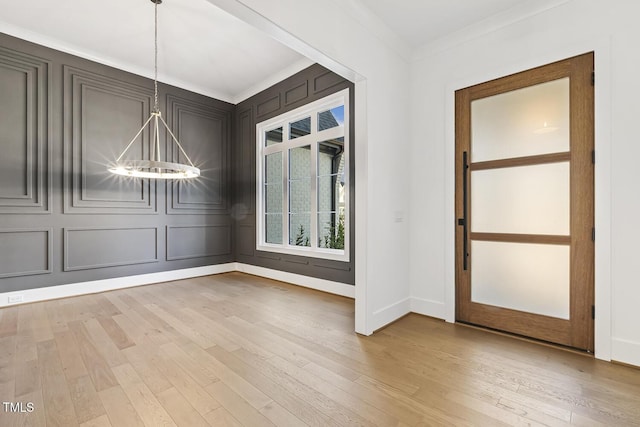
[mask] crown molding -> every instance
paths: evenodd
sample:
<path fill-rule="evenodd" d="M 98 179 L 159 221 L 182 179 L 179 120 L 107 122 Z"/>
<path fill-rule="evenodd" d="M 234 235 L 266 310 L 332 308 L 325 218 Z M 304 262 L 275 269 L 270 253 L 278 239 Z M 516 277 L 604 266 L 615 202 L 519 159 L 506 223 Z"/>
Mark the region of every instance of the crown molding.
<path fill-rule="evenodd" d="M 419 61 L 439 53 L 453 48 L 457 46 L 491 33 L 518 22 L 543 13 L 549 10 L 560 7 L 574 0 L 537 0 L 539 1 L 521 3 L 505 11 L 475 23 L 460 30 L 443 36 L 418 48 L 414 52 L 412 60 Z"/>
<path fill-rule="evenodd" d="M 94 52 L 82 49 L 52 37 L 0 21 L 0 32 L 26 41 L 69 54 L 130 73 L 153 80 L 154 76 L 154 71 L 152 67 L 139 67 L 126 62 L 118 60 L 108 56 L 99 55 Z M 160 72 L 158 78 L 159 82 L 177 87 L 222 101 L 232 103 L 235 98 L 232 94 L 223 92 L 212 91 L 210 88 L 204 87 L 166 75 Z"/>
<path fill-rule="evenodd" d="M 249 98 L 265 90 L 303 70 L 314 64 L 314 61 L 305 57 L 295 62 L 284 69 L 262 81 L 250 87 L 234 97 L 230 102 L 236 105 Z"/>
<path fill-rule="evenodd" d="M 396 53 L 404 60 L 408 62 L 411 61 L 413 54 L 413 48 L 406 42 L 381 19 L 375 14 L 360 0 L 343 0 L 334 2 L 336 6 L 340 8 L 376 37 L 380 41 Z"/>

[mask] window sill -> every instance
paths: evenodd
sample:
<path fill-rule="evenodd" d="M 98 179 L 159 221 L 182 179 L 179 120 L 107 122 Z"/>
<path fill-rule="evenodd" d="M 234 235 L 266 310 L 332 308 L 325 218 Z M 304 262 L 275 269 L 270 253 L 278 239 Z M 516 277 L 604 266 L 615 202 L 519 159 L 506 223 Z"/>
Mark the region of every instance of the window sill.
<path fill-rule="evenodd" d="M 344 262 L 350 262 L 348 250 L 342 251 L 327 249 L 302 247 L 300 248 L 285 248 L 280 246 L 264 244 L 266 245 L 257 245 L 256 249 L 260 251 L 305 257 Z"/>

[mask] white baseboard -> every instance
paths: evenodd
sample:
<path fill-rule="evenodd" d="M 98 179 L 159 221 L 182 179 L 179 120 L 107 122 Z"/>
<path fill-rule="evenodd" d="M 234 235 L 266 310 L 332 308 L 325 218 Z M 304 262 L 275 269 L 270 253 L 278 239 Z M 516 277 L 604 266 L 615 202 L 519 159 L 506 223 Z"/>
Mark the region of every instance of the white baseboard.
<path fill-rule="evenodd" d="M 203 276 L 237 271 L 282 281 L 326 292 L 353 298 L 355 297 L 355 286 L 294 274 L 238 263 L 228 263 L 222 264 L 161 272 L 139 275 L 53 286 L 48 287 L 0 293 L 0 307 L 76 296 L 151 284 Z M 16 296 L 20 300 L 13 300 Z"/>
<path fill-rule="evenodd" d="M 421 298 L 413 297 L 410 302 L 410 306 L 411 312 L 423 315 L 440 319 L 446 319 L 446 305 L 442 302 L 435 301 Z"/>
<path fill-rule="evenodd" d="M 616 338 L 612 338 L 612 345 L 611 360 L 640 367 L 640 342 L 635 342 Z"/>
<path fill-rule="evenodd" d="M 247 264 L 240 263 L 236 263 L 236 271 L 242 272 L 280 281 L 329 293 L 351 298 L 355 298 L 355 286 L 342 283 L 285 272 Z"/>
<path fill-rule="evenodd" d="M 95 293 L 150 284 L 189 278 L 235 271 L 235 263 L 229 263 L 216 265 L 153 273 L 131 276 L 54 286 L 10 292 L 0 293 L 0 307 L 11 305 L 63 298 Z M 9 303 L 10 298 L 22 296 L 22 300 L 14 303 Z"/>
<path fill-rule="evenodd" d="M 406 298 L 374 312 L 371 321 L 371 329 L 373 332 L 395 321 L 411 312 L 411 298 Z"/>

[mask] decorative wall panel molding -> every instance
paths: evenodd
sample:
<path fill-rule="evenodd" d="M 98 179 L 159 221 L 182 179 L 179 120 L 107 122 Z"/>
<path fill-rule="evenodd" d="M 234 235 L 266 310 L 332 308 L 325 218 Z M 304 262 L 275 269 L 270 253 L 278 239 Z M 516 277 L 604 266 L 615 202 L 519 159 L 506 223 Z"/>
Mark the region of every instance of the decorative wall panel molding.
<path fill-rule="evenodd" d="M 338 263 L 329 261 L 329 260 L 316 259 L 312 261 L 312 265 L 316 267 L 323 268 L 332 269 L 330 270 L 351 271 L 353 266 L 349 263 Z"/>
<path fill-rule="evenodd" d="M 284 262 L 296 264 L 305 265 L 309 265 L 310 263 L 308 259 L 300 257 L 291 257 L 283 256 L 282 259 Z"/>
<path fill-rule="evenodd" d="M 344 79 L 340 76 L 328 70 L 327 72 L 315 77 L 313 80 L 313 91 L 315 95 L 319 93 L 335 87 L 339 85 L 344 85 Z"/>
<path fill-rule="evenodd" d="M 281 99 L 279 93 L 274 96 L 264 101 L 257 104 L 256 107 L 256 115 L 258 119 L 260 119 L 267 115 L 279 110 L 281 107 Z"/>
<path fill-rule="evenodd" d="M 251 108 L 238 113 L 237 132 L 237 137 L 240 145 L 236 147 L 237 159 L 235 163 L 236 177 L 236 188 L 235 199 L 239 209 L 255 212 L 255 177 L 256 169 L 255 164 L 256 160 L 255 139 L 255 127 L 252 123 Z"/>
<path fill-rule="evenodd" d="M 227 255 L 231 254 L 231 225 L 189 225 L 187 226 L 167 226 L 167 261 L 185 259 Z"/>
<path fill-rule="evenodd" d="M 284 92 L 285 106 L 288 106 L 302 100 L 306 99 L 308 96 L 308 81 L 305 79 L 302 83 Z"/>
<path fill-rule="evenodd" d="M 85 270 L 109 267 L 158 262 L 158 227 L 141 228 L 137 227 L 77 227 L 64 229 L 64 271 Z"/>
<path fill-rule="evenodd" d="M 22 228 L 20 229 L 0 229 L 0 278 L 45 274 L 52 273 L 53 258 L 52 228 Z"/>
<path fill-rule="evenodd" d="M 50 104 L 51 100 L 50 65 L 46 60 L 0 47 L 0 147 L 2 151 L 0 158 L 0 214 L 19 214 L 50 213 L 51 197 L 51 154 L 49 144 L 51 131 Z"/>
<path fill-rule="evenodd" d="M 237 235 L 236 240 L 238 247 L 238 255 L 251 256 L 251 257 L 255 255 L 255 225 L 239 224 L 237 227 Z"/>
<path fill-rule="evenodd" d="M 230 139 L 232 115 L 230 109 L 222 109 L 167 94 L 167 121 L 195 165 L 201 169 L 201 176 L 196 180 L 174 180 L 167 183 L 167 214 L 229 214 L 229 206 L 227 190 L 229 185 Z M 168 154 L 169 161 L 185 163 L 186 160 L 174 144 L 167 144 L 174 150 Z"/>
<path fill-rule="evenodd" d="M 139 180 L 116 176 L 107 171 L 107 167 L 130 141 L 149 116 L 153 92 L 149 89 L 87 71 L 65 66 L 64 71 L 64 201 L 65 213 L 96 213 L 141 214 L 157 212 L 156 203 L 156 183 L 152 180 Z M 144 132 L 127 154 L 139 158 L 148 158 L 150 146 L 149 132 Z"/>
<path fill-rule="evenodd" d="M 260 251 L 256 251 L 255 254 L 256 257 L 259 258 L 270 260 L 278 261 L 282 261 L 282 257 L 279 253 L 273 252 Z"/>

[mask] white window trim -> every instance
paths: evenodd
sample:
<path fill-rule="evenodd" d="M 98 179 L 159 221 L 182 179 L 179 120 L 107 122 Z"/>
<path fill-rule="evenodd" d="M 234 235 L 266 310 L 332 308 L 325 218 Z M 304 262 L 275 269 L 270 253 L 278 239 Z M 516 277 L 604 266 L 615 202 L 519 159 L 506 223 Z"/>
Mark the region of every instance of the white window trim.
<path fill-rule="evenodd" d="M 326 97 L 257 124 L 256 129 L 256 225 L 256 250 L 349 262 L 350 248 L 350 172 L 349 161 L 351 149 L 350 145 L 349 130 L 351 125 L 349 109 L 349 90 L 345 89 Z M 317 247 L 317 146 L 319 142 L 344 136 L 344 153 L 345 203 L 344 250 L 329 249 Z M 310 235 L 311 247 L 302 247 L 289 244 L 289 234 L 288 177 L 288 157 L 289 149 L 311 144 L 311 173 L 312 181 Z M 264 160 L 265 156 L 276 152 L 283 152 L 283 174 L 282 178 L 283 196 L 283 244 L 271 244 L 265 242 L 265 213 L 263 186 Z M 336 107 L 344 104 L 344 125 L 317 132 L 317 113 Z M 289 140 L 289 123 L 311 116 L 311 134 Z M 265 140 L 266 132 L 283 126 L 283 142 L 266 147 Z"/>

